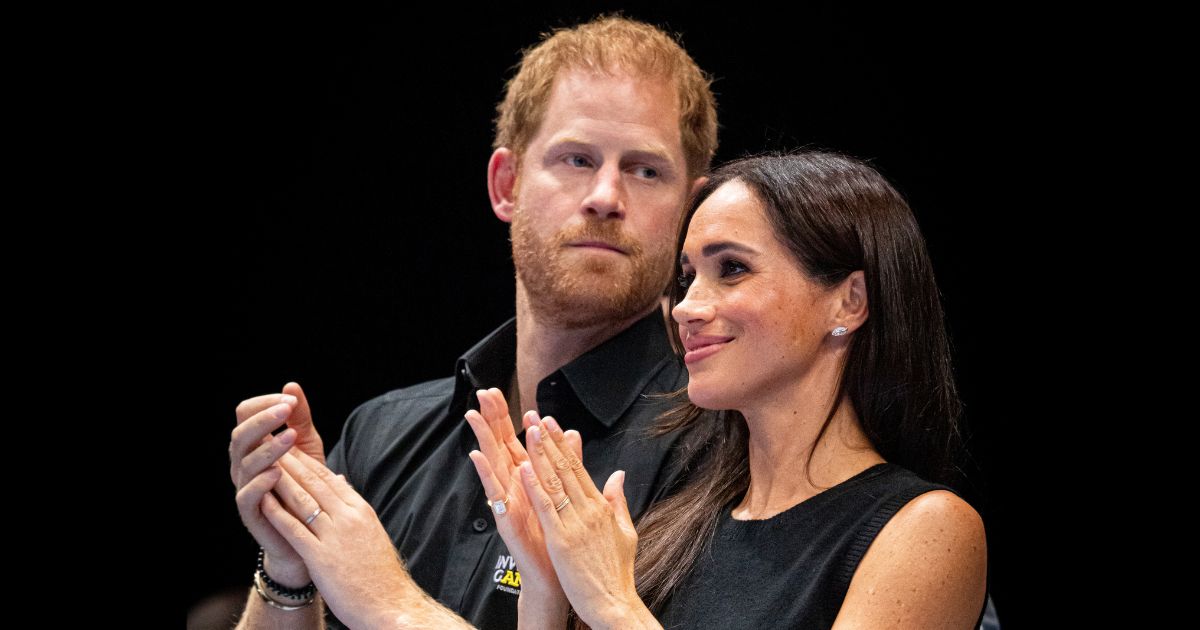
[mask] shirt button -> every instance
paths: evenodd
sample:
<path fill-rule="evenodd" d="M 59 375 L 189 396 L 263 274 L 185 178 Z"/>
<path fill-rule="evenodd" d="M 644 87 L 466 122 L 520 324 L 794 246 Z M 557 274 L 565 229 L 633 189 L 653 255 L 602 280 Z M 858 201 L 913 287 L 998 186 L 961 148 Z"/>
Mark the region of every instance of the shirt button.
<path fill-rule="evenodd" d="M 482 532 L 486 530 L 488 525 L 487 521 L 483 518 L 478 518 L 473 521 L 472 528 L 477 532 Z"/>

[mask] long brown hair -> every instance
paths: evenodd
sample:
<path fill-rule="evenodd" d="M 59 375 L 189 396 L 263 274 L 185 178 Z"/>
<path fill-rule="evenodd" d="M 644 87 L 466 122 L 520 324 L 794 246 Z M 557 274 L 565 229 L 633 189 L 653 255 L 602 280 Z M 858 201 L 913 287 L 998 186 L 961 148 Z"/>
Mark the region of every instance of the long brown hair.
<path fill-rule="evenodd" d="M 816 440 L 820 441 L 844 397 L 848 396 L 872 445 L 886 460 L 906 468 L 931 481 L 950 483 L 956 479 L 954 463 L 962 445 L 956 422 L 962 410 L 951 368 L 949 341 L 943 321 L 943 312 L 926 246 L 913 213 L 899 193 L 877 171 L 862 161 L 837 153 L 809 151 L 783 155 L 769 155 L 733 161 L 717 170 L 692 200 L 680 227 L 677 251 L 681 251 L 690 221 L 703 201 L 724 184 L 736 180 L 750 187 L 762 202 L 777 237 L 787 246 L 810 279 L 832 287 L 856 270 L 864 270 L 870 313 L 868 320 L 852 334 L 835 401 Z M 688 480 L 675 494 L 651 507 L 638 522 L 639 544 L 634 573 L 640 597 L 652 611 L 657 611 L 689 575 L 711 540 L 723 508 L 749 488 L 748 431 L 744 418 L 736 411 L 707 412 L 687 403 L 661 419 L 654 433 L 687 430 L 682 456 L 688 464 Z M 686 290 L 677 285 L 670 296 L 672 308 L 684 297 Z M 676 327 L 670 327 L 677 352 L 681 347 Z"/>

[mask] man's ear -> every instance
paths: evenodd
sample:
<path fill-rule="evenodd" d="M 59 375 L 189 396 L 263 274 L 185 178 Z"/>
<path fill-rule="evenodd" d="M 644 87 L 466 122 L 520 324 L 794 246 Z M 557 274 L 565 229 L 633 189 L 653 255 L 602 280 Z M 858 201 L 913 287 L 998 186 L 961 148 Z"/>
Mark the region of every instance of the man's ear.
<path fill-rule="evenodd" d="M 694 197 L 697 192 L 706 184 L 709 178 L 706 176 L 702 176 L 693 180 L 690 191 L 689 197 Z"/>
<path fill-rule="evenodd" d="M 502 146 L 494 151 L 489 161 L 487 175 L 489 196 L 494 213 L 502 222 L 511 223 L 515 205 L 515 190 L 518 168 L 518 158 L 513 151 Z"/>

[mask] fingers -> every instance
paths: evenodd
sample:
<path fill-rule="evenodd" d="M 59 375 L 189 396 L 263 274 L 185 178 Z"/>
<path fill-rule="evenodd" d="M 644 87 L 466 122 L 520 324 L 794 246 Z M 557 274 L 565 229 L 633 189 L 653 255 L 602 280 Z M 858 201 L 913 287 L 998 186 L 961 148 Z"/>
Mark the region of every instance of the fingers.
<path fill-rule="evenodd" d="M 267 493 L 262 498 L 261 508 L 265 517 L 278 533 L 289 544 L 304 558 L 308 558 L 314 547 L 316 538 L 312 531 L 300 520 L 295 517 L 281 505 L 274 495 Z"/>
<path fill-rule="evenodd" d="M 296 433 L 293 429 L 288 429 L 279 435 L 265 438 L 264 442 L 239 461 L 231 463 L 231 477 L 235 479 L 235 487 L 238 479 L 245 480 L 251 479 L 274 464 L 281 456 L 291 448 L 295 441 Z"/>
<path fill-rule="evenodd" d="M 480 451 L 474 450 L 469 453 L 469 457 L 474 465 L 477 473 L 483 486 L 485 495 L 490 502 L 507 501 L 509 494 L 506 487 L 502 485 L 496 477 L 487 458 Z M 508 511 L 506 502 L 505 507 L 497 509 L 493 506 L 493 513 L 498 520 Z"/>
<path fill-rule="evenodd" d="M 525 451 L 517 438 L 503 393 L 497 387 L 485 390 L 478 390 L 477 395 L 480 401 L 480 413 L 487 421 L 497 442 L 506 446 L 512 467 L 527 459 Z"/>
<path fill-rule="evenodd" d="M 540 480 L 534 469 L 531 461 L 526 461 L 519 466 L 518 471 L 522 486 L 544 532 L 560 532 L 563 524 L 559 514 L 551 497 L 543 488 Z"/>
<path fill-rule="evenodd" d="M 298 402 L 294 395 L 276 393 L 272 393 L 247 399 L 240 402 L 235 411 L 237 422 L 239 425 L 251 417 L 272 406 L 281 403 L 294 405 Z"/>
<path fill-rule="evenodd" d="M 235 487 L 239 487 L 268 465 L 274 462 L 275 457 L 265 462 L 253 459 L 245 461 L 249 454 L 264 443 L 272 431 L 283 425 L 292 409 L 288 402 L 279 402 L 285 399 L 280 395 L 270 395 L 251 400 L 270 398 L 276 402 L 250 415 L 243 418 L 244 407 L 240 404 L 238 410 L 239 423 L 232 432 L 229 450 L 230 460 L 230 474 Z M 257 409 L 262 405 L 254 404 L 245 409 Z M 294 442 L 296 435 L 293 431 L 291 438 Z M 251 401 L 243 401 L 244 405 Z M 291 401 L 295 398 L 288 396 Z M 261 458 L 266 452 L 260 454 Z M 243 469 L 248 464 L 249 468 Z"/>
<path fill-rule="evenodd" d="M 559 446 L 564 438 L 564 434 L 555 420 L 551 417 L 545 417 L 542 421 L 542 426 L 545 430 L 539 433 L 543 436 L 542 445 L 555 470 L 562 479 L 563 485 L 568 495 L 575 499 L 586 497 L 594 499 L 599 499 L 601 495 L 579 458 L 565 445 Z"/>
<path fill-rule="evenodd" d="M 286 473 L 277 484 L 275 492 L 282 504 L 292 516 L 298 519 L 319 537 L 331 520 L 332 514 L 344 505 L 324 480 L 311 471 L 293 455 L 285 454 L 280 460 L 280 464 Z"/>
<path fill-rule="evenodd" d="M 527 431 L 528 451 L 530 455 L 530 460 L 521 464 L 523 469 L 527 462 L 531 467 L 544 492 L 553 503 L 552 507 L 565 505 L 565 499 L 569 496 L 564 488 L 563 479 L 556 471 L 552 463 L 553 459 L 547 456 L 545 448 L 552 441 L 543 437 L 543 426 L 533 425 Z"/>
<path fill-rule="evenodd" d="M 280 468 L 273 468 L 249 480 L 236 494 L 236 501 L 240 517 L 244 525 L 258 543 L 270 552 L 285 547 L 287 543 L 274 528 L 261 511 L 260 504 L 262 500 L 276 485 L 283 473 Z"/>
<path fill-rule="evenodd" d="M 571 451 L 582 461 L 583 456 L 582 451 L 582 441 L 581 436 L 578 431 L 573 430 L 569 430 L 564 433 L 563 442 L 567 444 Z"/>
<path fill-rule="evenodd" d="M 466 419 L 474 432 L 480 446 L 481 454 L 489 461 L 489 467 L 498 478 L 504 488 L 508 488 L 510 483 L 510 472 L 514 465 L 508 454 L 507 449 L 498 443 L 490 426 L 481 414 L 473 410 L 469 410 L 465 415 Z"/>
<path fill-rule="evenodd" d="M 302 451 L 293 449 L 289 454 L 297 459 L 311 472 L 321 479 L 338 498 L 351 507 L 355 507 L 365 501 L 346 481 L 344 476 L 336 475 L 322 462 L 318 461 Z"/>

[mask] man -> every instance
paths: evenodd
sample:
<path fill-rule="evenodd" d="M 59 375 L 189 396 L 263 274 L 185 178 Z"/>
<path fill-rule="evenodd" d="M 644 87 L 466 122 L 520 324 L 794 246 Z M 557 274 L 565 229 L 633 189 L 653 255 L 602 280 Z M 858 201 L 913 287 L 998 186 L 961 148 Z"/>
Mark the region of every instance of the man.
<path fill-rule="evenodd" d="M 645 430 L 670 402 L 653 396 L 682 388 L 687 376 L 668 346 L 658 301 L 670 277 L 678 218 L 688 195 L 700 182 L 716 148 L 716 113 L 708 80 L 677 42 L 651 26 L 620 18 L 606 18 L 557 33 L 527 52 L 500 105 L 495 150 L 488 164 L 488 188 L 495 215 L 510 224 L 517 279 L 516 316 L 461 357 L 454 377 L 391 392 L 357 408 L 324 466 L 324 451 L 299 385 L 242 402 L 230 444 L 231 470 L 242 520 L 264 550 L 241 627 L 318 627 L 321 605 L 305 586 L 311 578 L 339 623 L 355 626 L 515 627 L 520 575 L 497 532 L 467 453 L 476 445 L 462 414 L 478 404 L 473 393 L 484 386 L 505 388 L 514 419 L 529 408 L 554 417 L 582 438 L 584 460 L 600 482 L 616 468 L 627 470 L 627 497 L 635 517 L 676 478 L 668 457 L 674 439 L 647 439 Z M 287 423 L 288 429 L 272 438 L 269 433 Z"/>

